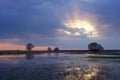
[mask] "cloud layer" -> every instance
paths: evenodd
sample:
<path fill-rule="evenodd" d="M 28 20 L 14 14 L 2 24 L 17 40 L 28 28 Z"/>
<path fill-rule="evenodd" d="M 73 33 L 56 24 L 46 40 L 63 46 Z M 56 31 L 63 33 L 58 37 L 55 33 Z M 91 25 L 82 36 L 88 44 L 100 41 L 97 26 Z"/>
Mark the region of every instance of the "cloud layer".
<path fill-rule="evenodd" d="M 89 43 L 94 40 L 88 37 L 87 40 L 80 41 L 85 38 L 86 39 L 83 34 L 83 36 L 79 36 L 84 32 L 81 32 L 81 28 L 80 30 L 76 32 L 76 31 L 72 29 L 72 31 L 68 29 L 66 31 L 66 27 L 61 20 L 65 20 L 66 18 L 71 19 L 79 16 L 82 20 L 87 20 L 95 26 L 97 31 L 101 37 L 102 38 L 96 39 L 95 37 L 94 41 L 97 41 L 101 43 L 106 43 L 105 47 L 110 48 L 108 44 L 110 43 L 111 45 L 113 44 L 109 42 L 114 38 L 118 40 L 112 40 L 115 42 L 119 40 L 120 29 L 119 24 L 120 26 L 120 9 L 119 11 L 120 5 L 119 6 L 120 1 L 118 0 L 114 1 L 114 0 L 69 0 L 33 0 L 16 0 L 18 1 L 12 0 L 0 0 L 0 36 L 0 42 L 3 43 L 8 43 L 24 44 L 30 42 L 40 45 L 49 46 L 47 45 L 55 46 L 59 46 L 71 48 L 78 47 L 76 48 L 81 47 L 85 48 L 83 43 L 80 47 L 77 43 L 83 42 L 85 43 Z M 112 47 L 119 48 L 119 44 L 115 46 Z M 64 41 L 65 39 L 66 43 L 66 44 L 61 45 Z M 58 30 L 61 30 L 62 34 L 59 34 Z M 69 34 L 68 35 L 72 34 L 72 36 L 68 36 L 65 34 Z M 69 39 L 71 43 L 72 42 L 70 46 L 69 44 Z"/>

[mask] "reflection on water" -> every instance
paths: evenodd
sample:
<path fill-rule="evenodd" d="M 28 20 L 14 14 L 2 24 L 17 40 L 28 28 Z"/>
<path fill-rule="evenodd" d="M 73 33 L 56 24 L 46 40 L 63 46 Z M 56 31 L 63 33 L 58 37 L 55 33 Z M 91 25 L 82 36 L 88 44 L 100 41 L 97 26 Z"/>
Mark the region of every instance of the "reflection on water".
<path fill-rule="evenodd" d="M 32 54 L 26 54 L 26 59 L 30 60 L 34 58 L 34 55 Z"/>
<path fill-rule="evenodd" d="M 65 76 L 64 80 L 119 80 L 120 76 L 119 78 L 119 71 L 117 71 L 118 67 L 118 66 L 115 67 L 111 66 L 113 67 L 105 65 L 103 66 L 94 65 L 90 66 L 87 65 L 83 67 L 82 66 L 74 68 L 73 67 L 69 68 L 67 68 L 62 72 L 63 76 L 64 74 Z"/>
<path fill-rule="evenodd" d="M 49 56 L 53 56 L 58 57 L 59 55 L 59 53 L 58 52 L 54 53 L 49 52 L 48 55 Z"/>
<path fill-rule="evenodd" d="M 38 54 L 32 55 L 34 54 L 18 55 L 13 55 L 9 57 L 9 55 L 1 55 L 0 58 L 0 80 L 119 80 L 120 78 L 119 74 L 120 70 L 120 59 L 116 58 L 109 59 L 99 58 L 89 58 L 87 57 L 91 55 L 85 54 L 74 54 L 54 53 L 50 53 L 50 55 L 46 53 L 44 54 Z M 26 56 L 26 60 L 25 58 Z"/>
<path fill-rule="evenodd" d="M 25 54 L 26 56 L 25 55 L 26 59 L 30 60 L 34 58 L 34 54 L 33 56 L 34 53 L 33 53 L 30 51 Z"/>
<path fill-rule="evenodd" d="M 97 75 L 97 74 L 99 70 L 97 67 L 98 66 L 83 66 L 85 67 L 78 66 L 80 67 L 72 68 L 68 68 L 63 72 L 68 75 L 65 77 L 65 80 L 80 80 L 78 79 L 86 80 L 90 80 Z"/>

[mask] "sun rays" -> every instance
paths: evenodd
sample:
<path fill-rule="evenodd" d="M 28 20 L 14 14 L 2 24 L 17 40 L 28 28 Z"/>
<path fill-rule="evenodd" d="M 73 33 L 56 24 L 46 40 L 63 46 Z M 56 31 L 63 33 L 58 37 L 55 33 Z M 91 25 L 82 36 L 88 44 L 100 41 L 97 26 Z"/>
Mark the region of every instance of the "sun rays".
<path fill-rule="evenodd" d="M 71 12 L 70 12 L 66 10 L 64 16 L 62 17 L 60 17 L 60 19 L 62 23 L 64 26 L 64 28 L 61 28 L 57 30 L 57 31 L 63 35 L 72 36 L 79 36 L 79 37 L 83 36 L 89 38 L 87 37 L 92 38 L 98 38 L 99 37 L 99 33 L 97 29 L 95 24 L 88 20 L 92 20 L 92 17 L 86 18 L 88 15 L 81 15 L 80 10 L 79 8 L 78 10 L 78 7 L 77 2 L 74 1 L 72 5 Z M 76 2 L 76 6 L 75 4 Z"/>
<path fill-rule="evenodd" d="M 88 21 L 84 19 L 81 19 L 70 17 L 67 19 L 62 19 L 62 23 L 64 26 L 64 28 L 63 29 L 59 29 L 58 31 L 63 34 L 64 32 L 65 34 L 71 36 L 69 35 L 74 36 L 83 36 L 91 38 L 99 37 L 99 35 L 95 25 L 94 25 Z"/>

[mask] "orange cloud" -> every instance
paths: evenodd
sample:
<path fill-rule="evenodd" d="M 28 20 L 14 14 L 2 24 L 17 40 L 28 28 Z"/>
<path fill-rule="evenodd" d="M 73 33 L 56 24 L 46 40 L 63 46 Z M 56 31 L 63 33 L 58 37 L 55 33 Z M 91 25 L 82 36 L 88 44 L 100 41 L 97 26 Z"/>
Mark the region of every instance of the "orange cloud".
<path fill-rule="evenodd" d="M 48 47 L 50 47 L 50 46 L 36 46 L 32 49 L 35 50 L 47 50 Z M 50 48 L 54 49 L 53 48 L 53 47 Z"/>
<path fill-rule="evenodd" d="M 26 50 L 26 46 L 24 45 L 17 44 L 9 43 L 0 43 L 0 50 Z M 36 46 L 32 49 L 35 50 L 47 50 L 48 46 Z"/>

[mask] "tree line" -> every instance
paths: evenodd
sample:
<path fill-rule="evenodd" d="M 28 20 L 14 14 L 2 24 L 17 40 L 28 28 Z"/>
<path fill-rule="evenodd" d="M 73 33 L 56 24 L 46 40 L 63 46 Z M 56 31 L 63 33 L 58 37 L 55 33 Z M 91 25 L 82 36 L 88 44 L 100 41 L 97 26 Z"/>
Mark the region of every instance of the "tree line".
<path fill-rule="evenodd" d="M 88 50 L 91 51 L 103 51 L 105 49 L 101 46 L 103 45 L 101 45 L 96 42 L 92 42 L 94 43 L 90 43 L 88 46 Z M 26 48 L 29 52 L 30 51 L 35 47 L 32 43 L 28 43 L 27 45 L 26 43 Z M 59 49 L 60 48 L 56 47 L 52 50 L 51 46 L 50 48 L 49 46 L 47 50 L 50 51 L 59 51 Z"/>

